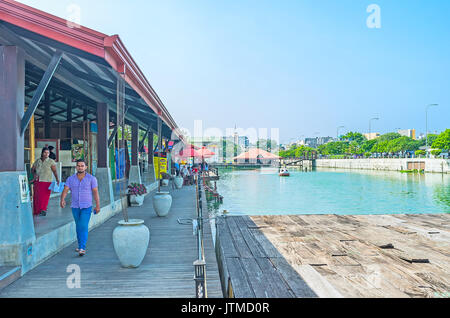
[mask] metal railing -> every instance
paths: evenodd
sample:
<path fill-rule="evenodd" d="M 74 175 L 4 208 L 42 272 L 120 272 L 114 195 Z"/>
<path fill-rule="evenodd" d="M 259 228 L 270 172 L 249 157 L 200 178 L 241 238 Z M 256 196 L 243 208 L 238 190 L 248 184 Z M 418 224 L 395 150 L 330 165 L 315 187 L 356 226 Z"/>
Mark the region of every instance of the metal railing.
<path fill-rule="evenodd" d="M 193 262 L 195 275 L 194 276 L 196 292 L 196 298 L 207 298 L 206 277 L 206 265 L 204 252 L 203 237 L 203 215 L 202 192 L 202 187 L 201 176 L 197 174 L 195 185 L 196 183 L 196 196 L 197 218 L 196 223 L 197 245 L 197 260 Z"/>

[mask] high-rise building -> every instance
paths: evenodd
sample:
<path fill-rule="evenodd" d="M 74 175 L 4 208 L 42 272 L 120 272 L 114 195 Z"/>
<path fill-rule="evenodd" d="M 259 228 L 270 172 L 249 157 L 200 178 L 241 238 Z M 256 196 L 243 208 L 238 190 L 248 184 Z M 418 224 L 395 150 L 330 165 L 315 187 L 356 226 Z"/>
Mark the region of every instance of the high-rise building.
<path fill-rule="evenodd" d="M 400 135 L 409 137 L 415 140 L 416 138 L 416 133 L 415 129 L 402 129 L 404 130 L 399 130 L 397 131 Z"/>
<path fill-rule="evenodd" d="M 363 134 L 366 138 L 368 140 L 376 139 L 376 138 L 380 137 L 380 133 L 372 132 L 371 133 L 367 133 Z"/>

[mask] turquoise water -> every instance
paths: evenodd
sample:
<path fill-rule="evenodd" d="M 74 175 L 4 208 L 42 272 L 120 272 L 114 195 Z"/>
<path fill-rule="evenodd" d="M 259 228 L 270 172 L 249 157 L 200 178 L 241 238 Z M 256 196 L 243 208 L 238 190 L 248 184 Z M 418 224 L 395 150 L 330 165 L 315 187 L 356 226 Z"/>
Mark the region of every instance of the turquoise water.
<path fill-rule="evenodd" d="M 226 210 L 233 215 L 247 214 L 251 215 L 276 214 L 391 214 L 404 213 L 408 214 L 431 213 L 450 213 L 450 175 L 436 174 L 411 174 L 395 172 L 359 170 L 329 169 L 319 168 L 314 171 L 306 172 L 290 170 L 290 177 L 279 177 L 276 170 L 267 171 L 263 170 L 220 170 L 220 179 L 217 183 L 218 192 L 224 197 L 223 204 L 213 207 L 216 213 Z"/>

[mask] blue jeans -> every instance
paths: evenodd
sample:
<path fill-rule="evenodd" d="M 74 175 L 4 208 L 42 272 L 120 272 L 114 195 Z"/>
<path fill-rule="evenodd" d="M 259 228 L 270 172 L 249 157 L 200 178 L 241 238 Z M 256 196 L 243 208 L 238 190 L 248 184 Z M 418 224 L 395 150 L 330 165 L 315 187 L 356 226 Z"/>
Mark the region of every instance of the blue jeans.
<path fill-rule="evenodd" d="M 72 208 L 72 212 L 76 225 L 76 229 L 78 244 L 78 248 L 81 249 L 85 250 L 88 237 L 88 227 L 92 211 L 92 205 L 91 207 L 82 209 L 80 208 Z"/>

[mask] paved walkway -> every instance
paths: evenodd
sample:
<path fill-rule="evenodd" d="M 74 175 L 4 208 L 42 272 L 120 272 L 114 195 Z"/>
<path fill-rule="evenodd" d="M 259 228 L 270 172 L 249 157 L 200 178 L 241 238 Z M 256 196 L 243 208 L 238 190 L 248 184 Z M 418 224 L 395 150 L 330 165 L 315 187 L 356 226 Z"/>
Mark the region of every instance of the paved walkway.
<path fill-rule="evenodd" d="M 178 223 L 178 218 L 195 218 L 195 188 L 191 185 L 178 190 L 173 190 L 166 186 L 162 189 L 171 192 L 173 199 L 172 208 L 167 217 L 158 217 L 152 208 L 152 194 L 148 194 L 142 207 L 128 207 L 129 217 L 143 219 L 150 230 L 150 240 L 148 252 L 140 267 L 135 269 L 126 269 L 121 267 L 113 247 L 112 233 L 118 221 L 122 219 L 122 212 L 90 232 L 87 247 L 87 256 L 79 257 L 74 250 L 76 246 L 75 242 L 50 259 L 40 265 L 0 292 L 0 297 L 162 297 L 167 298 L 188 297 L 195 297 L 194 269 L 193 264 L 197 256 L 196 238 L 193 234 L 192 225 L 183 225 Z M 222 297 L 216 259 L 213 253 L 211 233 L 208 226 L 205 226 L 205 241 L 208 297 Z M 66 281 L 72 273 L 66 271 L 70 264 L 77 264 L 81 270 L 81 288 L 68 288 Z"/>

